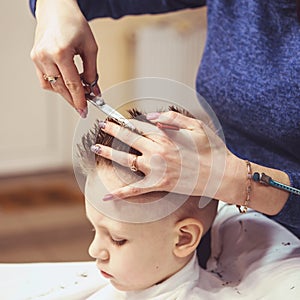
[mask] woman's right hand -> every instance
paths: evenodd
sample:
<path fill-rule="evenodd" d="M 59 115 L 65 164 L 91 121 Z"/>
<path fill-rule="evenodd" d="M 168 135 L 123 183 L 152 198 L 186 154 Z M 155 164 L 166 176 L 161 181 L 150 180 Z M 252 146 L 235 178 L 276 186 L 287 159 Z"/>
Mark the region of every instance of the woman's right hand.
<path fill-rule="evenodd" d="M 87 107 L 84 90 L 78 70 L 74 62 L 74 56 L 78 54 L 81 58 L 83 66 L 83 72 L 82 76 L 85 82 L 91 83 L 97 78 L 97 55 L 98 47 L 90 27 L 88 23 L 82 14 L 76 0 L 37 0 L 36 15 L 37 23 L 34 44 L 31 53 L 31 57 L 35 64 L 37 74 L 42 88 L 54 91 L 60 94 L 79 112 L 82 117 L 85 117 Z M 52 76 L 57 78 L 56 82 L 50 83 L 45 76 Z M 94 94 L 100 94 L 100 90 L 97 84 L 93 89 Z"/>

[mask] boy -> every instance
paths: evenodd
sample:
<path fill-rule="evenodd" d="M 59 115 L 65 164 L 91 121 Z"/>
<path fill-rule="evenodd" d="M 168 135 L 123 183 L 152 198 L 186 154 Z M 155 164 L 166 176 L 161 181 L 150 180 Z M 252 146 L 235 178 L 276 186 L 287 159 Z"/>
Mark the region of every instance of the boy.
<path fill-rule="evenodd" d="M 113 201 L 115 208 L 116 215 L 108 217 L 103 213 L 108 211 L 102 199 L 106 192 L 140 180 L 144 175 L 140 172 L 134 172 L 99 156 L 93 158 L 89 157 L 89 148 L 95 141 L 91 136 L 96 135 L 96 143 L 109 146 L 116 150 L 122 151 L 126 149 L 131 153 L 138 155 L 133 147 L 128 150 L 128 146 L 97 129 L 83 138 L 84 144 L 79 147 L 87 177 L 85 191 L 87 216 L 95 229 L 95 236 L 88 253 L 97 260 L 97 265 L 102 275 L 110 280 L 111 285 L 102 290 L 91 299 L 129 299 L 150 299 L 157 296 L 167 299 L 187 299 L 192 296 L 192 290 L 199 282 L 200 269 L 195 251 L 203 235 L 208 231 L 215 217 L 217 209 L 217 201 L 212 200 L 202 209 L 198 208 L 199 197 L 185 197 L 182 205 L 176 210 L 162 219 L 144 223 L 140 221 L 132 223 L 119 221 L 118 206 L 125 203 L 138 205 L 137 210 L 145 210 L 144 204 L 156 202 L 166 196 L 166 192 L 154 192 L 130 198 L 125 200 Z M 182 196 L 174 193 L 170 196 L 174 202 L 181 201 Z M 136 111 L 132 111 L 133 116 L 141 115 Z M 96 167 L 93 169 L 93 159 L 96 159 Z"/>
<path fill-rule="evenodd" d="M 166 197 L 164 192 L 155 192 L 130 198 L 125 200 L 103 201 L 103 196 L 114 189 L 142 179 L 144 175 L 114 163 L 97 155 L 91 157 L 90 146 L 96 144 L 107 145 L 116 150 L 139 154 L 133 147 L 129 147 L 104 133 L 103 128 L 104 123 L 100 123 L 93 134 L 89 134 L 83 138 L 83 144 L 80 148 L 81 158 L 87 177 L 85 189 L 87 215 L 95 230 L 95 237 L 89 249 L 90 255 L 95 258 L 101 274 L 108 280 L 108 284 L 89 298 L 89 300 L 110 300 L 125 299 L 129 300 L 168 299 L 186 300 L 193 299 L 283 299 L 297 299 L 297 291 L 299 287 L 300 261 L 299 256 L 300 248 L 298 239 L 278 224 L 251 210 L 246 216 L 237 213 L 235 207 L 223 206 L 214 223 L 212 239 L 212 253 L 207 270 L 200 269 L 195 251 L 202 237 L 211 226 L 216 215 L 217 201 L 212 199 L 202 210 L 198 206 L 198 198 L 188 196 L 181 206 L 163 218 L 154 218 L 152 222 L 141 222 L 141 216 L 148 217 L 147 204 L 159 202 L 161 211 L 165 209 L 159 199 Z M 175 203 L 180 196 L 174 193 L 171 197 Z M 98 146 L 92 150 L 100 155 Z M 132 222 L 123 221 L 123 218 L 132 220 Z M 126 211 L 126 206 L 132 207 Z M 138 221 L 134 220 L 136 213 Z"/>

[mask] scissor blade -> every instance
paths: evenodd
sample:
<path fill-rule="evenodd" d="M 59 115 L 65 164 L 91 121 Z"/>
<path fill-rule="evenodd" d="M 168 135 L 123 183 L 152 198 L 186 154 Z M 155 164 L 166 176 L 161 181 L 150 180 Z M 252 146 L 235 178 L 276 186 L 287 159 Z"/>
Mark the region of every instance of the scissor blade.
<path fill-rule="evenodd" d="M 104 104 L 101 106 L 101 110 L 107 115 L 118 122 L 119 123 L 132 130 L 135 130 L 135 126 L 131 123 L 125 117 L 110 106 L 108 104 Z"/>
<path fill-rule="evenodd" d="M 135 126 L 127 119 L 113 108 L 110 105 L 106 104 L 103 98 L 99 96 L 97 96 L 92 99 L 87 100 L 99 109 L 109 117 L 113 119 L 118 123 L 123 126 L 128 128 L 132 130 L 136 130 Z"/>

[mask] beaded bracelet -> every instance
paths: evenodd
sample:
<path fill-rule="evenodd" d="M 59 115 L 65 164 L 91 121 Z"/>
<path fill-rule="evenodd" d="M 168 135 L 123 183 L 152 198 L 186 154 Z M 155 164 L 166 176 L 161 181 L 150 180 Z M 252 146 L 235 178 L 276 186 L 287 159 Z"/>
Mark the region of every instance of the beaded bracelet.
<path fill-rule="evenodd" d="M 246 198 L 243 205 L 236 205 L 236 206 L 241 214 L 242 212 L 243 214 L 247 212 L 249 203 L 250 202 L 251 184 L 252 174 L 252 170 L 250 162 L 247 160 L 246 159 L 247 171 L 247 179 L 246 194 Z"/>

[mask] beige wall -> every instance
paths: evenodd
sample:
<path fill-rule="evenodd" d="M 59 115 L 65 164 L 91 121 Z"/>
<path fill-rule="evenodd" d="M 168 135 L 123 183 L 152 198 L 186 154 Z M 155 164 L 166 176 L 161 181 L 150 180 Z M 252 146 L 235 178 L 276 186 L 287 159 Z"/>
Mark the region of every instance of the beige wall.
<path fill-rule="evenodd" d="M 166 14 L 154 15 L 131 16 L 127 16 L 118 20 L 113 20 L 108 18 L 104 19 L 99 19 L 91 21 L 91 26 L 99 46 L 98 63 L 98 69 L 100 77 L 100 84 L 103 90 L 115 84 L 133 77 L 134 49 L 134 32 L 141 27 L 156 23 L 168 23 L 176 27 L 181 27 L 182 30 L 189 30 L 192 25 L 202 29 L 206 27 L 206 8 L 199 8 L 201 9 L 185 10 Z M 204 47 L 205 36 L 200 37 Z"/>

